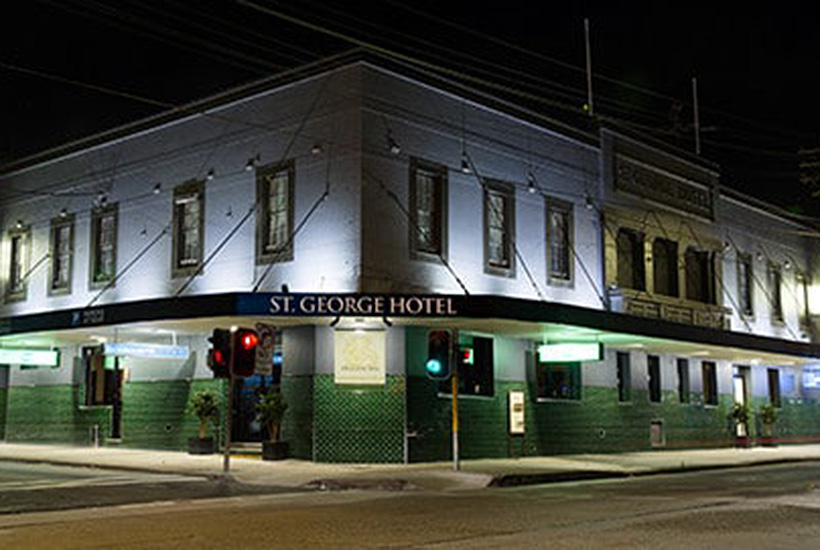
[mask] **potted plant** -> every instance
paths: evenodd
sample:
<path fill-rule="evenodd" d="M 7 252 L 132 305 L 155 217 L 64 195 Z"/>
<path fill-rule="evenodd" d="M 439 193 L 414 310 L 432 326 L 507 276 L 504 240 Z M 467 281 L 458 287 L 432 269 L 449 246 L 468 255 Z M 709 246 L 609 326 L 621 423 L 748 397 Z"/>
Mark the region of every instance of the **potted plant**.
<path fill-rule="evenodd" d="M 748 446 L 748 432 L 749 408 L 744 404 L 738 403 L 734 403 L 732 408 L 728 416 L 732 423 L 735 437 L 735 446 L 744 447 Z"/>
<path fill-rule="evenodd" d="M 188 452 L 191 454 L 213 454 L 215 445 L 213 436 L 208 436 L 208 425 L 214 423 L 218 420 L 219 414 L 218 397 L 216 391 L 208 389 L 204 389 L 194 393 L 190 399 L 189 404 L 189 409 L 197 418 L 199 422 L 198 437 L 193 437 L 188 439 Z"/>
<path fill-rule="evenodd" d="M 268 437 L 268 441 L 263 441 L 262 456 L 263 460 L 280 460 L 288 457 L 288 443 L 280 441 L 280 433 L 281 423 L 288 406 L 287 402 L 280 391 L 269 391 L 260 395 L 254 406 L 257 419 L 261 424 L 267 428 Z"/>
<path fill-rule="evenodd" d="M 773 426 L 778 417 L 778 412 L 776 407 L 771 403 L 766 403 L 760 407 L 758 413 L 760 420 L 763 424 L 764 428 L 763 445 L 774 445 L 773 440 Z"/>

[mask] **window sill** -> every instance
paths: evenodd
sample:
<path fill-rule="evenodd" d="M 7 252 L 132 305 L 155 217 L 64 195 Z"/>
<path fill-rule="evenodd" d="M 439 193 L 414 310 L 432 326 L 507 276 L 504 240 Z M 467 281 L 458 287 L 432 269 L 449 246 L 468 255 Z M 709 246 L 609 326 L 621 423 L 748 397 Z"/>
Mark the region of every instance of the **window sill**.
<path fill-rule="evenodd" d="M 458 396 L 459 399 L 493 400 L 495 396 L 493 395 L 483 395 L 467 394 L 459 393 Z M 437 395 L 438 398 L 447 399 L 452 399 L 452 394 L 450 393 L 438 392 Z"/>
<path fill-rule="evenodd" d="M 581 405 L 583 402 L 582 398 L 572 399 L 555 398 L 541 397 L 536 397 L 536 403 L 549 403 L 566 404 Z"/>

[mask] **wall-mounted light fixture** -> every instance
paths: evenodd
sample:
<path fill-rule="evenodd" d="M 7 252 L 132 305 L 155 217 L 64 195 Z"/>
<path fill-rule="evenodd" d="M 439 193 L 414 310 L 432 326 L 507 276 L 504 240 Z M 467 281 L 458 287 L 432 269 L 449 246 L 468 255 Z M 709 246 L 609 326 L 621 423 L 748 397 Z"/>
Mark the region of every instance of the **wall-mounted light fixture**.
<path fill-rule="evenodd" d="M 153 194 L 157 195 L 158 194 L 161 192 L 161 182 L 160 184 L 159 182 L 155 184 L 153 188 Z"/>
<path fill-rule="evenodd" d="M 256 155 L 248 159 L 245 166 L 245 171 L 249 171 L 253 170 L 256 165 L 261 159 L 260 154 L 257 153 Z"/>
<path fill-rule="evenodd" d="M 390 131 L 388 131 L 386 138 L 389 150 L 394 155 L 399 155 L 401 152 L 401 148 L 397 141 L 395 140 Z"/>
<path fill-rule="evenodd" d="M 527 188 L 529 193 L 532 194 L 536 193 L 537 189 L 537 183 L 534 174 L 531 172 L 527 172 Z"/>
<path fill-rule="evenodd" d="M 212 168 L 207 172 L 206 176 L 206 180 L 209 181 L 213 180 L 215 177 L 215 172 L 213 168 Z"/>

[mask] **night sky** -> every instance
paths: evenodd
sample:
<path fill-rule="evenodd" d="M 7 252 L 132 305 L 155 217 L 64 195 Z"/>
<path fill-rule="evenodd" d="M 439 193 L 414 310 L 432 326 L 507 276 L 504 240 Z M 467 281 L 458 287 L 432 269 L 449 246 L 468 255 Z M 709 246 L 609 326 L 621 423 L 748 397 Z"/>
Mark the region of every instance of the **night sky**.
<path fill-rule="evenodd" d="M 692 151 L 692 76 L 698 78 L 703 157 L 721 164 L 722 183 L 803 213 L 818 213 L 810 196 L 812 189 L 798 180 L 798 148 L 820 147 L 820 76 L 816 67 L 820 52 L 815 16 L 778 4 L 782 12 L 683 9 L 660 5 L 647 9 L 630 8 L 629 3 L 572 3 L 572 7 L 530 2 L 486 3 L 419 0 L 403 3 L 396 0 L 360 2 L 252 0 L 258 4 L 312 25 L 541 96 L 556 114 L 578 112 L 585 100 L 583 19 L 588 16 L 591 26 L 596 114 Z M 51 147 L 160 112 L 164 105 L 177 105 L 354 47 L 354 43 L 254 9 L 231 0 L 166 1 L 98 0 L 6 0 L 0 8 L 0 166 Z"/>

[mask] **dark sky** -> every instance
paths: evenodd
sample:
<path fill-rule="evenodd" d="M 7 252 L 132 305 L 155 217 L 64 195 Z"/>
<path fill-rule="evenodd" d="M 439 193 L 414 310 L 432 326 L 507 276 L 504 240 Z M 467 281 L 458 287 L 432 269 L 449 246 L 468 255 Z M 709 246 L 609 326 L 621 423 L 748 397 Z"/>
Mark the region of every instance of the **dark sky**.
<path fill-rule="evenodd" d="M 820 77 L 816 66 L 820 51 L 814 15 L 779 5 L 781 12 L 657 7 L 632 8 L 625 2 L 567 4 L 523 2 L 490 3 L 432 0 L 361 2 L 252 0 L 258 4 L 305 23 L 512 86 L 545 99 L 545 104 L 569 112 L 582 106 L 585 96 L 583 19 L 588 16 L 591 26 L 596 110 L 601 116 L 692 150 L 692 76 L 697 76 L 704 157 L 721 164 L 723 183 L 789 207 L 811 191 L 798 183 L 798 148 L 818 146 Z M 179 104 L 353 47 L 353 43 L 250 8 L 232 0 L 165 1 L 103 0 L 6 0 L 0 7 L 0 163 L 7 163 L 53 146 L 162 111 L 160 104 Z M 138 96 L 140 100 L 94 90 L 94 86 Z"/>

